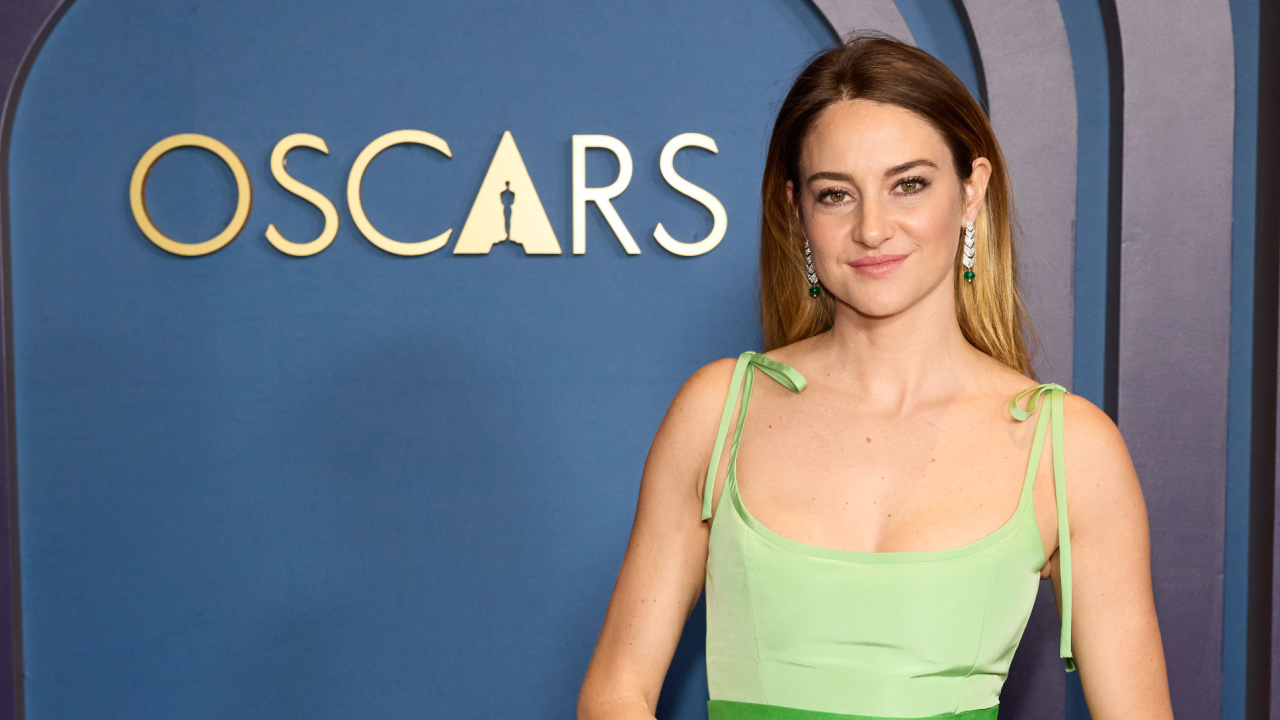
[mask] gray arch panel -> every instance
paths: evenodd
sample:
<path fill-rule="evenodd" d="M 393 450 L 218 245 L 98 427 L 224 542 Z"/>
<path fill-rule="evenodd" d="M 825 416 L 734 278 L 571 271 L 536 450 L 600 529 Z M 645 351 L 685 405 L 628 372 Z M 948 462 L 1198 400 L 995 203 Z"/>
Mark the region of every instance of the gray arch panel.
<path fill-rule="evenodd" d="M 1042 346 L 1032 360 L 1041 379 L 1071 387 L 1074 309 L 1073 293 L 1077 142 L 1077 112 L 1073 70 L 1065 26 L 1056 0 L 968 0 L 964 3 L 981 55 L 987 86 L 990 115 L 1009 167 L 1022 234 L 1019 239 L 1021 287 Z"/>
<path fill-rule="evenodd" d="M 841 38 L 852 30 L 871 29 L 885 32 L 901 40 L 914 44 L 914 39 L 901 14 L 892 0 L 814 0 L 814 4 L 822 13 Z"/>
<path fill-rule="evenodd" d="M 1215 717 L 1220 713 L 1225 511 L 1228 352 L 1230 308 L 1234 97 L 1234 58 L 1230 8 L 1227 0 L 1115 0 L 1124 53 L 1124 124 L 1118 416 L 1146 497 L 1151 528 L 1153 581 L 1175 713 L 1185 717 Z"/>
<path fill-rule="evenodd" d="M 1021 232 L 1018 237 L 1020 284 L 1040 345 L 1033 348 L 1033 364 L 1041 379 L 1071 387 L 1074 331 L 1074 281 L 1077 139 L 1077 108 L 1073 68 L 1065 25 L 1056 0 L 966 0 L 964 5 L 985 73 L 989 113 L 1008 165 Z M 1056 650 L 1060 621 L 1049 583 L 1043 583 L 1034 615 L 1028 626 L 1002 702 L 1012 718 L 1060 718 L 1064 716 L 1065 674 Z"/>

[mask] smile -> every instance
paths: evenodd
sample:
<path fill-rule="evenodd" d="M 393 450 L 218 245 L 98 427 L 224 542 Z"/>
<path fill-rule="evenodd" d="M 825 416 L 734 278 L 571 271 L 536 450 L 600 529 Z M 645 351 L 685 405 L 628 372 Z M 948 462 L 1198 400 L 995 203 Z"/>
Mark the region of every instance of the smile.
<path fill-rule="evenodd" d="M 866 257 L 849 264 L 859 273 L 869 278 L 882 278 L 892 273 L 904 262 L 908 255 L 882 255 L 873 257 Z"/>

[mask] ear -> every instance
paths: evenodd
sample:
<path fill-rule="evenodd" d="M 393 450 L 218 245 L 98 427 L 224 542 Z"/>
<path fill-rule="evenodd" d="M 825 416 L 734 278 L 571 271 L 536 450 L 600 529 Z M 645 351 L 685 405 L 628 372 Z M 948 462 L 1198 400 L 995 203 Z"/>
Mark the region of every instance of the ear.
<path fill-rule="evenodd" d="M 989 160 L 984 157 L 979 157 L 973 160 L 970 177 L 964 181 L 964 194 L 965 198 L 964 219 L 975 221 L 984 200 L 992 169 Z"/>
<path fill-rule="evenodd" d="M 795 196 L 795 189 L 792 180 L 787 180 L 786 185 L 787 197 L 794 215 L 799 222 L 803 223 L 802 217 L 799 210 L 798 200 Z"/>

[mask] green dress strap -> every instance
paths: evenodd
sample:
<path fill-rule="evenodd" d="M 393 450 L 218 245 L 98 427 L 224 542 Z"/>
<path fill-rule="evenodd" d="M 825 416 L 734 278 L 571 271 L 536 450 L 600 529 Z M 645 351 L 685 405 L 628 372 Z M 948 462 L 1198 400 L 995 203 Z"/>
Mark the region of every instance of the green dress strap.
<path fill-rule="evenodd" d="M 1055 383 L 1044 383 L 1025 389 L 1010 400 L 1009 411 L 1016 420 L 1025 421 L 1037 412 L 1037 405 L 1048 405 L 1049 413 L 1039 413 L 1031 450 L 1029 474 L 1033 473 L 1040 456 L 1047 424 L 1052 426 L 1052 451 L 1060 561 L 1060 580 L 1062 600 L 1062 611 L 1060 645 L 1060 657 L 1064 659 L 1066 672 L 1076 671 L 1076 666 L 1071 647 L 1071 623 L 1072 601 L 1071 578 L 1071 554 L 1065 483 L 1065 466 L 1063 456 L 1063 396 L 1070 391 Z M 1018 405 L 1019 397 L 1030 394 L 1025 412 Z"/>
<path fill-rule="evenodd" d="M 799 393 L 807 386 L 807 382 L 799 372 L 787 365 L 764 355 L 751 351 L 746 351 L 739 356 L 733 372 L 704 485 L 702 519 L 706 520 L 712 517 L 712 505 L 716 476 L 732 412 L 741 390 L 741 404 L 730 455 L 730 465 L 736 457 L 755 373 L 747 372 L 752 368 L 758 368 L 791 391 Z"/>

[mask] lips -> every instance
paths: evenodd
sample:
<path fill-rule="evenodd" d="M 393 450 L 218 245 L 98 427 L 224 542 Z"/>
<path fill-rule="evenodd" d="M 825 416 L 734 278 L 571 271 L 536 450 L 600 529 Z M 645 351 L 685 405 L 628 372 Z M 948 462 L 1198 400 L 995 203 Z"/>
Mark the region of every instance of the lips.
<path fill-rule="evenodd" d="M 854 267 L 860 267 L 871 266 L 881 264 L 888 262 L 895 262 L 903 259 L 908 256 L 904 254 L 891 255 L 885 254 L 884 255 L 868 256 L 861 258 L 851 263 Z"/>
<path fill-rule="evenodd" d="M 865 276 L 875 278 L 885 277 L 897 269 L 908 256 L 904 254 L 894 255 L 883 254 L 874 256 L 867 256 L 854 261 L 850 264 L 856 271 Z"/>

